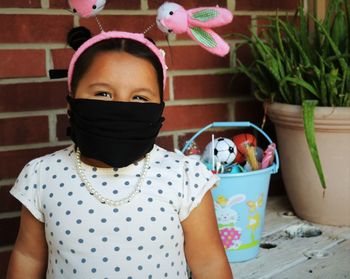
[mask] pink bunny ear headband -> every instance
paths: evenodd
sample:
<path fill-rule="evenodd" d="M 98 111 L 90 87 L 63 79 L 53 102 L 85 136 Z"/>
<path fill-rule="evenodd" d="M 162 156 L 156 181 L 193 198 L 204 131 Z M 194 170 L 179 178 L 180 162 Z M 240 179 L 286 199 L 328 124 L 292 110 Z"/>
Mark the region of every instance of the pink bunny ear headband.
<path fill-rule="evenodd" d="M 166 33 L 173 33 L 177 34 L 186 33 L 203 48 L 216 55 L 223 56 L 229 52 L 230 48 L 228 44 L 218 35 L 209 28 L 225 25 L 232 21 L 232 13 L 226 9 L 214 7 L 191 9 L 187 11 L 181 6 L 175 3 L 166 2 L 159 7 L 156 21 L 159 29 Z M 146 46 L 158 57 L 163 69 L 163 84 L 165 89 L 167 74 L 167 68 L 163 51 L 159 49 L 142 34 L 117 31 L 103 32 L 89 39 L 79 47 L 71 59 L 68 71 L 68 88 L 71 92 L 71 83 L 74 70 L 75 64 L 78 59 L 83 52 L 93 45 L 101 41 L 113 38 L 123 38 L 138 41 Z M 105 0 L 88 0 L 84 1 L 78 0 L 68 0 L 71 7 L 80 17 L 88 17 L 95 16 L 98 12 L 102 10 L 106 2 Z"/>
<path fill-rule="evenodd" d="M 75 64 L 78 59 L 83 52 L 93 45 L 101 41 L 114 38 L 129 39 L 139 42 L 143 44 L 149 48 L 157 57 L 162 65 L 163 71 L 163 86 L 165 89 L 167 74 L 167 66 L 165 62 L 165 54 L 162 50 L 157 48 L 153 43 L 144 36 L 144 34 L 134 33 L 115 31 L 111 31 L 107 32 L 103 32 L 91 38 L 82 44 L 77 50 L 74 54 L 70 62 L 68 70 L 68 88 L 71 92 L 71 85 L 72 77 L 74 70 Z"/>
<path fill-rule="evenodd" d="M 223 56 L 229 53 L 230 48 L 228 44 L 218 35 L 211 28 L 225 25 L 231 22 L 233 18 L 231 11 L 227 9 L 216 7 L 203 7 L 194 9 L 186 10 L 181 6 L 175 3 L 166 2 L 159 7 L 157 15 L 157 24 L 160 30 L 166 33 L 172 33 L 177 34 L 186 33 L 203 48 L 216 55 Z"/>

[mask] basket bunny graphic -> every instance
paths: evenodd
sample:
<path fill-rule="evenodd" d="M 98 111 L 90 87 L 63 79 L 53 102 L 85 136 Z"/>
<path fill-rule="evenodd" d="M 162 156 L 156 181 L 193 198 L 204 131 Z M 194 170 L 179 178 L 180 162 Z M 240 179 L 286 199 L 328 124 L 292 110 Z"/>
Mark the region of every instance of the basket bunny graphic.
<path fill-rule="evenodd" d="M 245 195 L 239 194 L 231 197 L 227 199 L 225 196 L 220 195 L 215 202 L 215 206 L 217 219 L 221 238 L 223 244 L 226 249 L 237 249 L 241 244 L 240 240 L 242 232 L 241 228 L 237 226 L 237 221 L 239 220 L 239 216 L 236 210 L 232 209 L 234 205 L 244 202 L 246 199 Z"/>

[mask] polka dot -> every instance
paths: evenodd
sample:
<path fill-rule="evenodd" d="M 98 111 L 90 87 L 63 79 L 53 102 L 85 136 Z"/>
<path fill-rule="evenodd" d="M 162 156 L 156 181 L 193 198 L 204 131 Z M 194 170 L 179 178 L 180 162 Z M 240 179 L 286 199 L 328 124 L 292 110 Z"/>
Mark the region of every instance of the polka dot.
<path fill-rule="evenodd" d="M 119 273 L 120 269 L 119 267 L 115 267 L 114 269 L 117 273 L 118 271 Z"/>
<path fill-rule="evenodd" d="M 90 233 L 94 233 L 96 231 L 92 228 L 90 228 L 89 231 Z"/>
<path fill-rule="evenodd" d="M 163 194 L 163 190 L 159 189 L 158 192 L 159 194 Z"/>
<path fill-rule="evenodd" d="M 61 188 L 64 187 L 64 183 L 60 183 L 60 185 L 59 185 Z"/>
<path fill-rule="evenodd" d="M 131 222 L 132 220 L 132 218 L 131 217 L 127 217 L 125 220 L 128 222 Z"/>
<path fill-rule="evenodd" d="M 107 242 L 108 240 L 108 238 L 107 237 L 103 237 L 102 240 L 103 242 Z"/>
<path fill-rule="evenodd" d="M 142 207 L 138 207 L 137 209 L 140 213 L 141 211 L 142 213 L 143 209 Z"/>
<path fill-rule="evenodd" d="M 84 258 L 82 258 L 81 261 L 81 263 L 86 263 L 86 259 Z"/>
<path fill-rule="evenodd" d="M 150 220 L 152 221 L 156 221 L 156 218 L 155 217 L 151 217 Z"/>
<path fill-rule="evenodd" d="M 42 187 L 42 189 L 46 189 L 47 185 L 46 187 L 46 184 L 43 184 Z"/>
<path fill-rule="evenodd" d="M 114 248 L 114 251 L 118 252 L 119 250 L 120 252 L 120 246 L 119 248 L 118 246 Z"/>
<path fill-rule="evenodd" d="M 95 213 L 94 212 L 94 210 L 93 209 L 89 209 L 88 213 L 89 212 L 91 214 Z"/>
<path fill-rule="evenodd" d="M 81 219 L 77 219 L 76 222 L 77 224 L 81 224 L 82 222 L 82 220 Z"/>
<path fill-rule="evenodd" d="M 155 241 L 156 239 L 155 235 L 154 237 L 153 235 L 151 238 L 152 241 Z"/>
<path fill-rule="evenodd" d="M 132 241 L 132 237 L 130 236 L 129 236 L 125 239 L 128 241 Z"/>
<path fill-rule="evenodd" d="M 83 203 L 82 199 L 81 201 L 80 199 L 77 203 L 78 205 L 82 205 Z"/>
<path fill-rule="evenodd" d="M 113 230 L 116 232 L 118 232 L 120 229 L 117 227 L 116 226 Z"/>
<path fill-rule="evenodd" d="M 103 262 L 107 262 L 108 260 L 107 256 L 106 258 L 105 256 L 102 260 Z"/>
<path fill-rule="evenodd" d="M 107 221 L 107 219 L 106 218 L 102 218 L 101 221 L 102 223 L 106 223 Z"/>
<path fill-rule="evenodd" d="M 73 192 L 68 192 L 68 196 L 72 196 L 73 194 Z"/>
<path fill-rule="evenodd" d="M 148 198 L 148 202 L 153 202 L 153 198 Z"/>
<path fill-rule="evenodd" d="M 131 259 L 131 256 L 127 256 L 126 259 L 127 261 L 131 261 L 132 257 Z"/>
<path fill-rule="evenodd" d="M 97 272 L 96 268 L 92 268 L 91 271 L 92 273 L 96 273 Z"/>
<path fill-rule="evenodd" d="M 142 225 L 140 228 L 139 226 L 139 231 L 145 231 L 145 229 Z"/>
<path fill-rule="evenodd" d="M 161 176 L 161 174 L 159 173 L 156 175 L 159 179 Z"/>
<path fill-rule="evenodd" d="M 151 185 L 152 183 L 153 182 L 149 180 L 145 183 L 147 183 L 147 185 Z"/>
<path fill-rule="evenodd" d="M 138 267 L 138 270 L 142 270 L 143 268 L 140 264 Z"/>
<path fill-rule="evenodd" d="M 83 239 L 79 239 L 78 242 L 80 243 L 84 243 L 84 240 Z"/>
<path fill-rule="evenodd" d="M 66 230 L 65 233 L 66 235 L 70 235 L 71 233 L 71 231 L 70 230 Z"/>
<path fill-rule="evenodd" d="M 131 184 L 130 183 L 129 181 L 125 181 L 127 182 L 123 182 L 125 183 L 123 184 L 127 186 Z"/>
<path fill-rule="evenodd" d="M 69 211 L 68 209 L 66 212 L 66 215 L 70 215 L 71 213 L 70 209 Z"/>
<path fill-rule="evenodd" d="M 112 193 L 116 195 L 117 193 L 118 195 L 118 190 L 113 190 L 113 192 Z"/>
<path fill-rule="evenodd" d="M 92 248 L 89 250 L 93 253 L 95 253 L 96 252 L 96 248 Z"/>
<path fill-rule="evenodd" d="M 139 251 L 143 250 L 143 246 L 139 246 L 138 249 Z"/>

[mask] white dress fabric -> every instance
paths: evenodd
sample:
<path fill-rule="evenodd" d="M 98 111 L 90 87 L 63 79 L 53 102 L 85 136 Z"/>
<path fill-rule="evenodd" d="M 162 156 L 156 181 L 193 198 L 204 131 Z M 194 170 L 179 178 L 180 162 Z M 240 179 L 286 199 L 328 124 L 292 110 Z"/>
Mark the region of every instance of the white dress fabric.
<path fill-rule="evenodd" d="M 131 202 L 115 208 L 101 203 L 88 193 L 77 172 L 74 148 L 70 147 L 33 160 L 24 167 L 11 192 L 39 221 L 45 223 L 45 233 L 48 246 L 48 258 L 47 279 L 70 278 L 104 278 L 113 279 L 118 278 L 129 279 L 188 278 L 186 261 L 184 251 L 184 238 L 181 223 L 201 201 L 204 195 L 218 180 L 202 163 L 182 155 L 167 151 L 156 145 L 150 153 L 150 165 L 141 190 Z M 83 169 L 89 182 L 105 197 L 118 200 L 129 195 L 137 183 L 144 164 L 143 160 L 120 169 L 92 167 L 82 163 Z"/>

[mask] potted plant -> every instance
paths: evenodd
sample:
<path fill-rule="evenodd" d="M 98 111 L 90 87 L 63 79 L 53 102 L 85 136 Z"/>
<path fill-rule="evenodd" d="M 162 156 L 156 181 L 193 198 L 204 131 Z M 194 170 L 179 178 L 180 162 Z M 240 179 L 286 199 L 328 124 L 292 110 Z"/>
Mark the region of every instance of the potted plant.
<path fill-rule="evenodd" d="M 350 5 L 348 0 L 331 0 L 328 5 L 325 17 L 322 21 L 313 14 L 306 13 L 301 5 L 292 19 L 278 16 L 267 19 L 268 23 L 249 37 L 243 36 L 244 41 L 243 45 L 248 45 L 251 51 L 253 60 L 249 66 L 239 62 L 235 71 L 246 75 L 251 81 L 254 87 L 254 95 L 258 100 L 263 101 L 267 114 L 275 126 L 279 151 L 281 158 L 282 176 L 288 196 L 297 215 L 309 221 L 325 224 L 350 226 Z M 317 6 L 317 0 L 313 3 Z"/>

